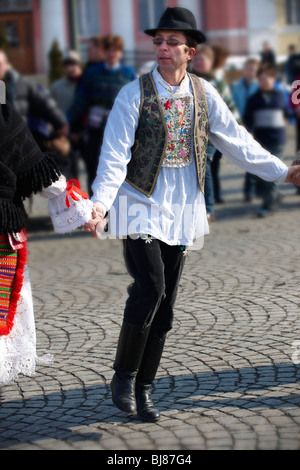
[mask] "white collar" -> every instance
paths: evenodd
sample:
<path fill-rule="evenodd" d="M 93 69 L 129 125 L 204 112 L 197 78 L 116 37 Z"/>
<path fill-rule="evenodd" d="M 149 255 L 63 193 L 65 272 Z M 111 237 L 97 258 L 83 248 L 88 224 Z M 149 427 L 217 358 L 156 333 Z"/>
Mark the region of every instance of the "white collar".
<path fill-rule="evenodd" d="M 119 61 L 117 64 L 116 64 L 112 66 L 111 66 L 107 63 L 105 61 L 104 65 L 106 69 L 110 71 L 117 70 L 119 69 L 121 65 Z"/>
<path fill-rule="evenodd" d="M 186 85 L 188 81 L 188 75 L 186 72 L 183 79 L 180 84 L 181 85 L 175 86 L 173 86 L 164 80 L 158 69 L 157 65 L 153 72 L 155 80 L 166 90 L 170 93 L 173 94 L 177 93 L 177 92 L 182 90 Z"/>

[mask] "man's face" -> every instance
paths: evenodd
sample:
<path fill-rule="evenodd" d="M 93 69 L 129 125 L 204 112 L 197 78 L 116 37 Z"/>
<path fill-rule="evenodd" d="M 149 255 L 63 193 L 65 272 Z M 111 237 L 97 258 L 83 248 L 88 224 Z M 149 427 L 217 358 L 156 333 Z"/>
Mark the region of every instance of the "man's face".
<path fill-rule="evenodd" d="M 164 42 L 160 45 L 154 45 L 154 50 L 157 62 L 159 66 L 161 71 L 174 71 L 179 69 L 188 65 L 188 61 L 192 59 L 195 53 L 195 49 L 186 47 L 186 43 L 187 41 L 185 36 L 182 32 L 178 31 L 163 31 L 161 30 L 157 32 L 155 37 L 164 39 Z M 175 46 L 168 46 L 165 40 L 171 38 L 179 41 L 184 44 L 182 44 Z"/>
<path fill-rule="evenodd" d="M 276 78 L 267 74 L 268 73 L 262 73 L 258 78 L 259 86 L 261 90 L 267 92 L 267 91 L 271 91 L 274 87 Z"/>
<path fill-rule="evenodd" d="M 99 46 L 95 46 L 93 42 L 89 42 L 88 45 L 87 50 L 88 60 L 92 62 L 99 62 L 103 60 L 104 56 L 104 54 L 103 47 Z"/>
<path fill-rule="evenodd" d="M 2 80 L 4 79 L 7 72 L 9 68 L 9 65 L 6 56 L 1 51 L 0 54 L 0 80 Z"/>
<path fill-rule="evenodd" d="M 249 63 L 245 65 L 244 74 L 246 80 L 250 82 L 254 80 L 256 77 L 258 66 L 254 63 Z"/>
<path fill-rule="evenodd" d="M 120 49 L 113 47 L 111 47 L 106 50 L 105 51 L 105 59 L 106 63 L 110 66 L 113 66 L 119 63 L 123 55 L 122 49 L 121 51 Z"/>
<path fill-rule="evenodd" d="M 195 55 L 195 56 L 193 60 L 193 70 L 200 75 L 209 73 L 211 71 L 213 63 L 212 59 L 206 54 L 201 52 L 200 52 Z"/>
<path fill-rule="evenodd" d="M 81 74 L 81 69 L 79 65 L 75 62 L 71 62 L 71 61 L 67 63 L 66 63 L 64 67 L 66 77 L 71 79 L 76 77 Z"/>

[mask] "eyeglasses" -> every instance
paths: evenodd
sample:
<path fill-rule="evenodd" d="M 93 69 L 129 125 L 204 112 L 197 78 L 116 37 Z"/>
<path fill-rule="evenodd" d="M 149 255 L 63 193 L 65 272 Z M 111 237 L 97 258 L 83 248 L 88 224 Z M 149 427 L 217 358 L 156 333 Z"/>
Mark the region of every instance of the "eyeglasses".
<path fill-rule="evenodd" d="M 178 40 L 173 38 L 165 39 L 157 37 L 158 38 L 154 38 L 153 41 L 152 41 L 155 46 L 159 46 L 163 44 L 163 43 L 165 40 L 167 45 L 172 47 L 176 47 L 180 45 L 186 45 L 186 44 Z"/>

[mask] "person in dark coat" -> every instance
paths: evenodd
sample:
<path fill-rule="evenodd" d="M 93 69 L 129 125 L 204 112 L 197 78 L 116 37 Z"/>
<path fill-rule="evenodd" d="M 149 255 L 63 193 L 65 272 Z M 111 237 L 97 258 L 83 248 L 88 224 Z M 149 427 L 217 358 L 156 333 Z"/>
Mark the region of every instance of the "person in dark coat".
<path fill-rule="evenodd" d="M 62 111 L 57 106 L 55 100 L 49 100 L 41 90 L 35 85 L 20 75 L 9 63 L 6 54 L 0 50 L 0 79 L 5 83 L 6 89 L 6 101 L 12 104 L 21 116 L 27 121 L 28 117 L 31 116 L 42 119 L 51 125 L 54 131 L 64 135 L 66 135 L 68 131 L 67 121 Z"/>
<path fill-rule="evenodd" d="M 78 122 L 82 122 L 83 117 L 87 117 L 86 121 L 84 141 L 84 147 L 82 155 L 86 165 L 88 177 L 88 190 L 90 195 L 92 195 L 92 190 L 91 186 L 95 178 L 96 174 L 99 156 L 105 129 L 107 118 L 113 106 L 115 98 L 122 87 L 136 78 L 136 73 L 133 68 L 122 64 L 122 60 L 124 49 L 124 40 L 119 36 L 109 35 L 104 38 L 104 47 L 105 61 L 89 66 L 86 72 L 82 75 L 71 106 L 67 114 L 67 116 L 72 134 L 76 134 L 78 127 Z"/>
<path fill-rule="evenodd" d="M 276 59 L 274 51 L 270 48 L 270 45 L 268 41 L 264 41 L 263 44 L 263 49 L 260 54 L 261 58 L 261 63 L 264 64 L 266 63 L 271 65 L 276 66 Z"/>

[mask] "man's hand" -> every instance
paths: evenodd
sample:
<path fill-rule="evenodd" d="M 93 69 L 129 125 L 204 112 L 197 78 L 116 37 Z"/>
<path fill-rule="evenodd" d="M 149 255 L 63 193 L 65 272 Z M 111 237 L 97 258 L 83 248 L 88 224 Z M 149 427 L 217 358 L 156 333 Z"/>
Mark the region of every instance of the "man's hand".
<path fill-rule="evenodd" d="M 285 180 L 285 183 L 291 183 L 295 185 L 300 186 L 300 165 L 296 165 L 288 168 L 288 172 L 287 176 Z"/>
<path fill-rule="evenodd" d="M 95 204 L 92 211 L 92 217 L 87 223 L 83 225 L 83 229 L 88 232 L 91 232 L 93 236 L 96 236 L 96 231 L 100 234 L 102 233 L 105 227 L 107 222 L 103 215 L 105 215 L 103 206 L 100 204 Z"/>
<path fill-rule="evenodd" d="M 105 216 L 105 210 L 103 206 L 99 203 L 95 203 L 97 204 L 94 204 L 92 212 L 92 217 L 94 218 L 98 216 L 103 217 Z"/>

